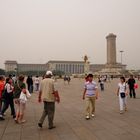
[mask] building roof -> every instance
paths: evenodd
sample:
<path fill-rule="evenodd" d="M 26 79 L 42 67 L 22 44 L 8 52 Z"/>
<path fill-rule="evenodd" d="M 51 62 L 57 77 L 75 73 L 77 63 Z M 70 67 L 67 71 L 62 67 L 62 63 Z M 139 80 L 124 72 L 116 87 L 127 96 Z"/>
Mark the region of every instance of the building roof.
<path fill-rule="evenodd" d="M 107 64 L 90 64 L 90 66 L 105 66 Z"/>
<path fill-rule="evenodd" d="M 115 34 L 111 33 L 110 32 L 108 36 L 106 36 L 107 40 L 109 38 L 116 38 L 117 36 Z"/>
<path fill-rule="evenodd" d="M 6 64 L 17 64 L 17 61 L 6 60 L 5 63 Z"/>
<path fill-rule="evenodd" d="M 22 66 L 20 65 L 25 66 L 46 66 L 46 64 L 32 64 L 34 63 L 30 64 L 32 63 L 26 64 L 28 63 L 23 64 L 19 63 L 21 64 L 18 64 L 18 66 Z"/>
<path fill-rule="evenodd" d="M 67 61 L 59 60 L 61 61 L 57 60 L 51 60 L 47 62 L 50 63 L 82 63 L 83 65 L 84 61 Z"/>

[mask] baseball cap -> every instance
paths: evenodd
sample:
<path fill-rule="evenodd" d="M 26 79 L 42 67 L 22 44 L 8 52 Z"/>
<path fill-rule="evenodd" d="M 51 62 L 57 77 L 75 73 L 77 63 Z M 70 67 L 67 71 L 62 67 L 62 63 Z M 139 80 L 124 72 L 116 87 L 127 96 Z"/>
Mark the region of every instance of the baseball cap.
<path fill-rule="evenodd" d="M 46 74 L 47 75 L 51 75 L 52 76 L 53 75 L 51 71 L 47 71 Z"/>

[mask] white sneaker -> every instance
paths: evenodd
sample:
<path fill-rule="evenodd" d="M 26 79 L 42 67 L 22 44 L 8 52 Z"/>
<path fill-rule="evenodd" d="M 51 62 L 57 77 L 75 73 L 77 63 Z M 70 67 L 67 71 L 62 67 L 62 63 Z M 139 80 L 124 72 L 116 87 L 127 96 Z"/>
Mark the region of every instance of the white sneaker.
<path fill-rule="evenodd" d="M 93 114 L 90 116 L 95 117 L 95 115 Z"/>
<path fill-rule="evenodd" d="M 120 113 L 121 114 L 125 113 L 121 110 Z"/>
<path fill-rule="evenodd" d="M 89 120 L 91 118 L 88 116 L 86 116 L 86 119 Z"/>

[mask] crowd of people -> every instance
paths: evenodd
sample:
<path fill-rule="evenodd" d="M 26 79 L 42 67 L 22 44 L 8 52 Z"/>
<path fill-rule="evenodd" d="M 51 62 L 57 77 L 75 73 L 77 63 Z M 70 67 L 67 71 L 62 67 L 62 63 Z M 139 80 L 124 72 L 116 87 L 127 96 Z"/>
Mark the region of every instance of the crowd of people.
<path fill-rule="evenodd" d="M 18 78 L 14 75 L 9 75 L 9 76 L 5 78 L 5 76 L 0 76 L 0 121 L 5 120 L 4 116 L 6 111 L 9 107 L 10 105 L 11 111 L 11 115 L 15 120 L 16 123 L 23 123 L 25 122 L 24 118 L 24 114 L 26 106 L 26 103 L 27 99 L 32 95 L 30 94 L 34 92 L 32 91 L 39 91 L 39 81 L 38 83 L 33 81 L 32 76 L 28 76 L 28 77 L 25 82 L 25 77 L 22 75 L 21 74 Z M 35 81 L 37 81 L 38 77 L 36 75 Z M 33 83 L 35 83 L 35 86 L 34 86 L 33 87 Z M 33 88 L 35 87 L 35 89 Z"/>
<path fill-rule="evenodd" d="M 127 81 L 126 78 L 124 76 L 120 77 L 120 82 L 118 84 L 117 95 L 119 99 L 120 113 L 121 114 L 122 114 L 128 110 L 127 107 L 127 100 L 129 94 L 130 98 L 134 97 L 133 98 L 135 99 L 136 98 L 136 94 L 135 89 L 138 88 L 138 84 L 137 84 L 135 79 L 133 75 L 130 75 L 130 77 Z M 98 86 L 96 82 L 94 81 L 93 76 L 94 75 L 90 74 L 86 76 L 85 80 L 86 80 L 84 88 L 83 99 L 86 100 L 86 117 L 85 117 L 87 120 L 95 116 L 95 102 L 97 98 L 98 100 L 99 93 Z M 98 81 L 98 82 L 100 86 L 101 91 L 104 91 L 104 84 L 105 82 L 109 81 L 110 83 L 110 76 L 108 80 L 108 76 L 99 76 Z M 111 76 L 112 81 L 113 80 L 113 76 Z"/>
<path fill-rule="evenodd" d="M 9 75 L 6 79 L 2 76 L 0 76 L 0 121 L 5 120 L 4 116 L 6 111 L 9 107 L 10 105 L 11 110 L 11 114 L 14 119 L 16 123 L 20 124 L 26 122 L 25 118 L 24 117 L 26 106 L 27 99 L 31 97 L 31 93 L 39 91 L 38 92 L 38 101 L 44 103 L 44 107 L 42 115 L 38 123 L 38 125 L 41 129 L 43 127 L 43 123 L 47 115 L 48 116 L 49 128 L 50 129 L 56 128 L 55 127 L 53 121 L 54 120 L 55 106 L 55 102 L 60 102 L 60 99 L 58 91 L 56 87 L 55 86 L 55 82 L 52 78 L 53 75 L 51 71 L 47 71 L 41 82 L 38 76 L 36 76 L 34 80 L 33 80 L 32 76 L 28 76 L 25 82 L 25 76 L 21 75 L 17 78 L 14 76 Z M 83 99 L 86 103 L 85 117 L 88 121 L 90 118 L 95 116 L 95 103 L 99 96 L 98 84 L 94 81 L 93 74 L 88 74 L 86 77 L 84 86 Z M 132 74 L 128 80 L 126 80 L 124 76 L 120 77 L 120 81 L 118 84 L 118 88 L 116 93 L 119 99 L 120 110 L 120 114 L 122 114 L 126 111 L 128 110 L 127 105 L 127 101 L 128 95 L 132 98 L 136 98 L 136 94 L 135 89 L 139 87 L 138 86 L 134 77 Z M 106 82 L 107 78 L 108 77 L 102 76 L 98 79 L 99 84 L 101 88 L 101 91 L 104 91 L 104 82 Z M 68 85 L 71 79 L 70 78 L 65 76 L 64 78 L 64 82 L 68 79 Z"/>

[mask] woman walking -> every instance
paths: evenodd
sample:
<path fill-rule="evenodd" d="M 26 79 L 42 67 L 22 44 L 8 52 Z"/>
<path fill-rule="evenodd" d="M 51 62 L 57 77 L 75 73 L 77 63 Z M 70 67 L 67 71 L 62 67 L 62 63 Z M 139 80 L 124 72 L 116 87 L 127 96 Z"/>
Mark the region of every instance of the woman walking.
<path fill-rule="evenodd" d="M 85 89 L 83 95 L 83 100 L 86 99 L 86 118 L 87 120 L 90 119 L 90 116 L 94 117 L 95 115 L 95 100 L 98 99 L 98 88 L 96 82 L 93 81 L 93 75 L 91 74 L 90 73 L 87 77 L 88 80 L 87 81 L 85 84 Z"/>
<path fill-rule="evenodd" d="M 4 99 L 2 100 L 4 100 L 4 104 L 2 110 L 2 112 L 1 112 L 3 116 L 5 112 L 8 108 L 10 104 L 11 111 L 11 115 L 13 116 L 14 119 L 16 117 L 15 112 L 14 104 L 13 97 L 13 93 L 14 87 L 12 86 L 13 84 L 13 80 L 11 78 L 7 78 L 6 81 L 5 87 L 5 91 L 3 97 L 4 95 Z"/>
<path fill-rule="evenodd" d="M 2 109 L 2 102 L 3 104 L 2 99 L 2 94 L 4 90 L 5 83 L 5 79 L 1 74 L 0 77 L 0 121 L 1 121 L 5 120 L 2 115 L 1 113 Z"/>
<path fill-rule="evenodd" d="M 22 75 L 20 75 L 17 82 L 16 83 L 14 89 L 15 89 L 14 92 L 14 99 L 16 106 L 16 115 L 15 122 L 18 123 L 20 122 L 21 124 L 22 120 L 20 119 L 24 118 L 21 116 L 23 116 L 22 111 L 23 113 L 24 105 L 23 107 L 21 103 L 20 105 L 20 98 L 19 100 L 21 92 L 25 93 L 26 95 L 26 86 L 24 82 L 24 76 Z"/>
<path fill-rule="evenodd" d="M 126 112 L 127 110 L 127 97 L 128 93 L 127 88 L 128 87 L 125 81 L 125 77 L 121 77 L 120 80 L 119 84 L 118 85 L 117 95 L 119 98 L 120 112 L 120 114 L 123 114 L 125 110 Z"/>

